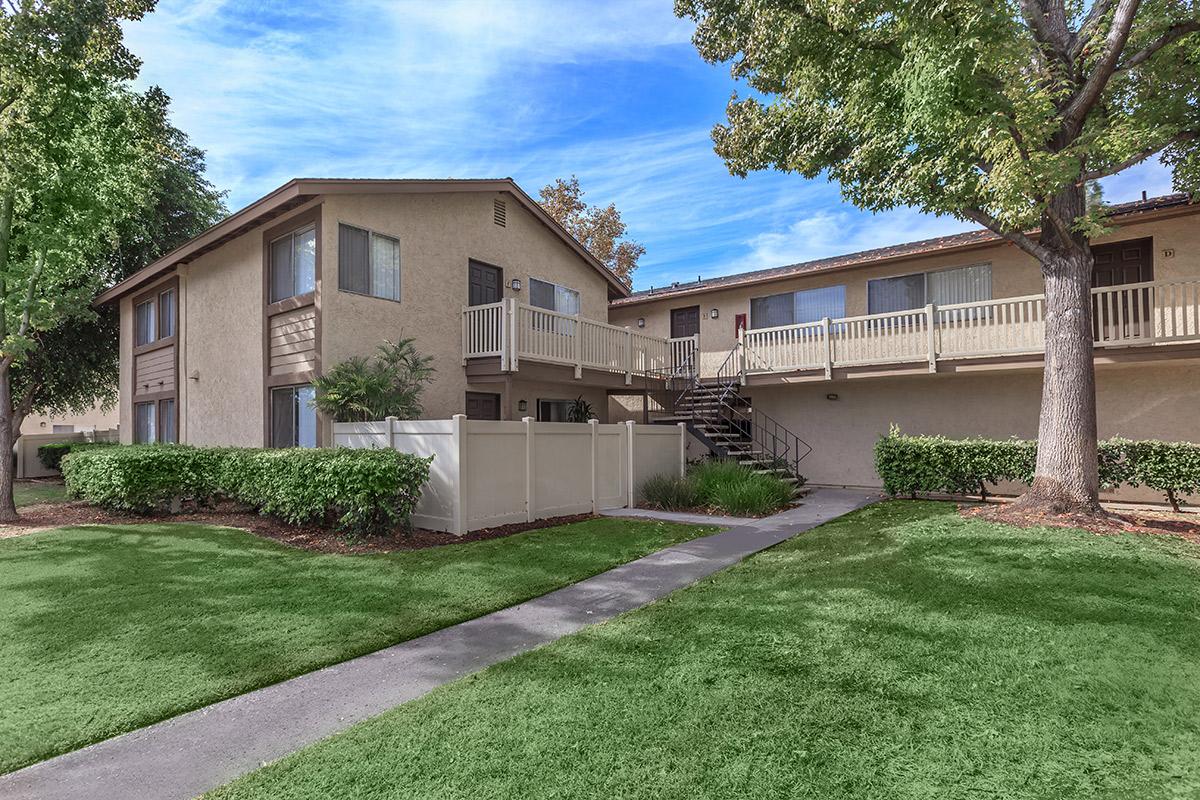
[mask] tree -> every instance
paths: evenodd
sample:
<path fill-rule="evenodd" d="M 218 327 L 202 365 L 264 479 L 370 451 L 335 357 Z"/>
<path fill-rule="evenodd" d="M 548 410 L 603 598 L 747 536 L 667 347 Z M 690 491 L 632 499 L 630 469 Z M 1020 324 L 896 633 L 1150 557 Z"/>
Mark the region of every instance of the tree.
<path fill-rule="evenodd" d="M 1105 229 L 1102 208 L 1087 205 L 1087 184 L 1158 155 L 1172 169 L 1177 189 L 1194 192 L 1200 184 L 1200 109 L 1200 23 L 1195 6 L 1181 0 L 1014 0 L 999 3 L 977 0 L 950 3 L 835 0 L 676 0 L 676 12 L 697 21 L 694 43 L 708 62 L 732 61 L 732 75 L 746 81 L 759 96 L 730 99 L 726 124 L 714 128 L 715 149 L 735 175 L 772 167 L 813 178 L 823 172 L 840 183 L 845 199 L 872 212 L 907 205 L 980 223 L 1014 244 L 1040 263 L 1045 293 L 1045 359 L 1036 476 L 1031 488 L 1013 505 L 1011 513 L 1099 513 L 1095 389 L 1089 293 L 1093 266 L 1089 240 Z"/>
<path fill-rule="evenodd" d="M 602 262 L 627 285 L 632 285 L 632 275 L 639 259 L 645 252 L 645 246 L 629 239 L 624 239 L 627 227 L 614 203 L 604 207 L 587 205 L 583 200 L 583 194 L 576 176 L 572 175 L 569 180 L 559 179 L 539 192 L 539 204 L 593 255 Z"/>
<path fill-rule="evenodd" d="M 122 84 L 136 75 L 137 61 L 122 45 L 121 22 L 142 16 L 153 4 L 147 0 L 31 0 L 0 5 L 0 522 L 16 518 L 12 497 L 13 373 L 38 350 L 38 333 L 53 330 L 73 320 L 91 318 L 90 303 L 107 273 L 97 266 L 99 258 L 111 251 L 121 221 L 147 204 L 153 172 L 153 133 L 165 123 Z"/>
<path fill-rule="evenodd" d="M 316 390 L 315 408 L 338 422 L 355 422 L 381 420 L 391 416 L 406 420 L 419 418 L 422 414 L 421 395 L 433 376 L 432 356 L 419 354 L 413 338 L 402 338 L 395 342 L 387 341 L 379 345 L 375 359 L 356 356 L 339 363 L 312 382 Z"/>
<path fill-rule="evenodd" d="M 148 121 L 159 125 L 147 131 L 152 146 L 152 178 L 148 204 L 118 222 L 111 251 L 96 260 L 95 266 L 106 271 L 102 285 L 112 285 L 211 226 L 227 212 L 222 196 L 205 177 L 204 152 L 191 145 L 185 133 L 167 122 L 169 98 L 154 86 L 135 100 L 144 107 Z M 118 401 L 119 313 L 114 306 L 82 312 L 78 317 L 53 329 L 32 332 L 37 345 L 24 360 L 14 363 L 12 374 L 13 415 L 11 423 L 15 438 L 28 414 L 82 414 L 96 407 L 109 408 Z"/>

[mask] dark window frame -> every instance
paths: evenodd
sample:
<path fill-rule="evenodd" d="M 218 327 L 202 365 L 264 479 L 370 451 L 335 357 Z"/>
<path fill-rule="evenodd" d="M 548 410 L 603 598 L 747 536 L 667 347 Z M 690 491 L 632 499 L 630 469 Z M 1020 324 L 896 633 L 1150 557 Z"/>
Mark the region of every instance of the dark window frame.
<path fill-rule="evenodd" d="M 266 242 L 267 266 L 267 290 L 268 304 L 274 304 L 309 295 L 315 292 L 318 280 L 319 240 L 317 225 L 312 221 L 307 221 L 290 230 L 273 237 Z M 311 232 L 313 237 L 313 255 L 312 286 L 301 288 L 298 284 L 298 273 L 295 267 L 295 242 L 297 237 Z M 276 296 L 276 277 L 275 244 L 285 240 L 289 241 L 289 264 L 291 293 L 281 296 Z"/>
<path fill-rule="evenodd" d="M 306 409 L 304 401 L 300 397 L 300 392 L 304 390 L 315 391 L 310 383 L 299 383 L 268 387 L 268 407 L 270 415 L 268 422 L 269 439 L 268 447 L 277 449 L 295 447 L 318 447 L 320 438 L 320 421 L 316 408 Z M 276 403 L 276 395 L 288 392 L 291 396 L 290 411 L 292 417 L 289 421 L 290 434 L 287 443 L 281 443 L 281 439 L 277 436 L 282 430 L 277 425 L 279 408 Z M 300 438 L 301 429 L 300 416 L 306 410 L 310 410 L 313 416 L 313 441 L 311 445 L 301 443 Z"/>
<path fill-rule="evenodd" d="M 158 305 L 155 298 L 149 298 L 134 305 L 134 347 L 143 347 L 154 343 L 161 338 L 158 334 Z M 147 308 L 153 316 L 147 323 L 144 331 L 142 322 L 141 313 L 142 308 Z"/>
<path fill-rule="evenodd" d="M 338 221 L 338 290 L 345 293 L 398 303 L 402 302 L 403 294 L 403 262 L 400 237 L 380 232 L 373 229 L 351 223 Z M 373 283 L 375 273 L 374 264 L 374 243 L 376 238 L 394 242 L 396 254 L 396 267 L 395 271 L 396 297 L 390 297 L 375 293 Z M 366 235 L 366 290 L 360 290 L 349 285 L 349 272 L 346 268 L 346 259 L 344 249 L 343 229 L 362 233 Z"/>
<path fill-rule="evenodd" d="M 155 400 L 138 401 L 133 404 L 133 416 L 134 422 L 133 439 L 135 444 L 151 444 L 157 442 L 158 430 L 158 415 L 159 401 Z M 143 434 L 141 422 L 139 416 L 139 410 L 149 408 L 152 414 L 150 423 L 153 430 L 148 439 Z"/>

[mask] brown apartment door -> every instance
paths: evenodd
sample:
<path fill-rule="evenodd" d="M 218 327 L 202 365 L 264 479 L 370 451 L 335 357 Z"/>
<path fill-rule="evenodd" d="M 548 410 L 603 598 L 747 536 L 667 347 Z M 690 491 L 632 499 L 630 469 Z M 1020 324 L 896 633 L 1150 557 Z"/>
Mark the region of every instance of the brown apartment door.
<path fill-rule="evenodd" d="M 488 304 L 498 302 L 502 299 L 502 270 L 498 267 L 474 261 L 469 261 L 469 294 L 468 305 L 472 306 Z"/>
<path fill-rule="evenodd" d="M 699 332 L 700 318 L 700 310 L 698 305 L 692 307 L 673 309 L 671 313 L 671 338 L 677 338 L 691 336 Z"/>
<path fill-rule="evenodd" d="M 1143 238 L 1092 247 L 1094 264 L 1092 285 L 1097 288 L 1112 287 L 1153 281 L 1152 238 Z M 1102 294 L 1094 299 L 1094 327 L 1097 341 L 1109 341 L 1150 335 L 1149 327 L 1152 322 L 1150 314 L 1150 293 L 1145 290 L 1132 290 L 1116 295 Z"/>
<path fill-rule="evenodd" d="M 500 395 L 490 393 L 466 392 L 466 415 L 468 419 L 483 420 L 500 420 Z"/>

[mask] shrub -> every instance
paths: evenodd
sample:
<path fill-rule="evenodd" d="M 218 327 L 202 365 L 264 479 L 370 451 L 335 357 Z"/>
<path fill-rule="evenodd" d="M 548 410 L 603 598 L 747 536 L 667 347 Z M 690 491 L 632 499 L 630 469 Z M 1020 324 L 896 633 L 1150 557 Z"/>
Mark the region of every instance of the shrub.
<path fill-rule="evenodd" d="M 61 471 L 61 459 L 70 452 L 93 447 L 101 447 L 114 446 L 113 442 L 99 442 L 73 441 L 71 442 L 55 442 L 39 446 L 37 451 L 38 459 L 43 466 L 50 470 Z"/>
<path fill-rule="evenodd" d="M 771 474 L 761 474 L 736 462 L 724 460 L 705 460 L 693 466 L 686 477 L 666 475 L 652 476 L 642 487 L 642 499 L 649 505 L 667 510 L 684 510 L 700 508 L 711 508 L 733 515 L 763 515 L 772 513 L 787 505 L 792 498 L 792 486 Z"/>
<path fill-rule="evenodd" d="M 650 506 L 670 511 L 679 511 L 693 509 L 701 505 L 694 481 L 685 476 L 659 474 L 647 479 L 641 489 L 642 501 Z"/>
<path fill-rule="evenodd" d="M 332 367 L 312 382 L 317 391 L 315 407 L 339 422 L 379 420 L 391 415 L 401 419 L 417 419 L 422 413 L 420 398 L 435 371 L 432 357 L 419 353 L 412 338 L 402 338 L 395 342 L 385 341 L 379 345 L 375 358 L 352 357 Z"/>
<path fill-rule="evenodd" d="M 62 462 L 68 490 L 84 500 L 117 511 L 148 512 L 188 499 L 203 503 L 219 496 L 240 502 L 290 523 L 327 522 L 348 533 L 378 533 L 406 520 L 419 498 L 421 487 L 428 479 L 430 460 L 391 450 L 199 448 L 182 445 L 139 445 L 82 451 L 69 456 Z"/>
<path fill-rule="evenodd" d="M 1009 481 L 1028 485 L 1032 483 L 1036 466 L 1037 442 L 1029 440 L 992 440 L 976 438 L 955 440 L 939 436 L 903 436 L 895 426 L 875 446 L 876 469 L 888 494 L 942 493 L 987 495 L 987 484 Z M 1200 493 L 1200 444 L 1113 439 L 1098 443 L 1099 483 L 1109 489 L 1122 485 L 1146 486 L 1163 492 L 1174 509 L 1179 510 L 1178 495 Z"/>
<path fill-rule="evenodd" d="M 79 449 L 62 459 L 61 466 L 66 485 L 71 494 L 96 505 L 120 512 L 142 513 L 165 508 L 185 498 L 203 503 L 211 500 L 218 492 L 217 478 L 220 464 L 220 450 L 177 445 L 159 444 Z"/>

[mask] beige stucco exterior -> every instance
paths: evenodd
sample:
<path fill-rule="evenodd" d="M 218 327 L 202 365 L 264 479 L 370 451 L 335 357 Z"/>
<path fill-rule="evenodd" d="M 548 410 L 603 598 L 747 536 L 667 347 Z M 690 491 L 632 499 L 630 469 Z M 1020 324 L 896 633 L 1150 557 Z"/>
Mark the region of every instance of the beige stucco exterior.
<path fill-rule="evenodd" d="M 318 369 L 357 355 L 371 355 L 383 340 L 413 336 L 420 351 L 432 357 L 437 372 L 423 398 L 426 418 L 446 418 L 464 411 L 467 391 L 500 394 L 503 418 L 519 419 L 518 402 L 524 399 L 532 416 L 538 398 L 572 399 L 584 395 L 602 415 L 607 407 L 605 390 L 569 380 L 564 386 L 531 383 L 518 377 L 471 385 L 462 363 L 461 310 L 468 300 L 468 261 L 480 261 L 503 269 L 504 296 L 527 302 L 531 277 L 578 290 L 582 317 L 606 320 L 610 284 L 600 272 L 506 192 L 469 192 L 332 194 L 316 198 L 252 228 L 121 299 L 121 437 L 126 443 L 133 440 L 133 298 L 178 277 L 178 382 L 179 440 L 196 445 L 265 445 L 265 400 L 271 379 L 265 375 L 264 322 L 264 241 L 289 227 L 289 219 L 299 226 L 319 212 L 319 265 L 315 297 Z M 338 223 L 346 223 L 400 240 L 401 299 L 397 302 L 338 290 Z M 495 199 L 505 203 L 505 226 L 494 222 Z M 330 420 L 321 420 L 324 443 L 332 440 Z M 307 374 L 296 373 L 296 383 L 307 383 Z M 510 287 L 514 278 L 522 282 L 519 293 Z"/>

